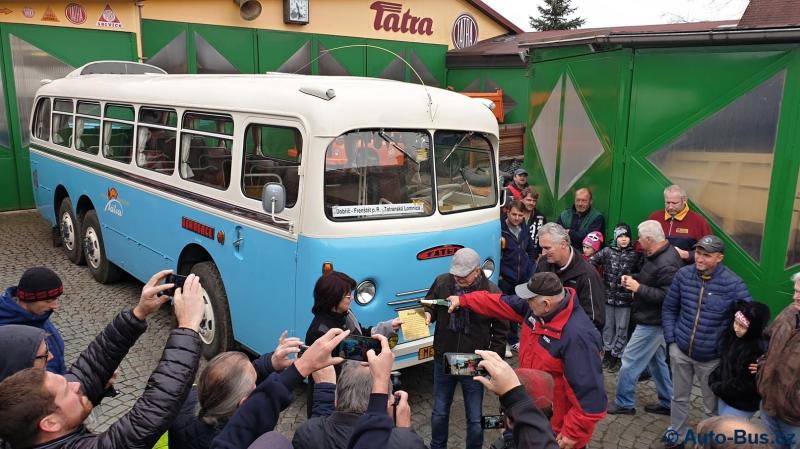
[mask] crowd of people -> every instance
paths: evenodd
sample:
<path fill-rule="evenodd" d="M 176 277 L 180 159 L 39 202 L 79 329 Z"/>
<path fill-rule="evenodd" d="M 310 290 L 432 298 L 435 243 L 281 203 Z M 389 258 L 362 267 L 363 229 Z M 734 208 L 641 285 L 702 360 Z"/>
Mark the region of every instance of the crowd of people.
<path fill-rule="evenodd" d="M 597 424 L 609 414 L 636 415 L 636 385 L 643 376 L 653 378 L 658 402 L 644 405 L 644 412 L 670 416 L 661 444 L 667 448 L 683 448 L 690 435 L 755 435 L 745 440 L 693 439 L 698 447 L 773 447 L 797 449 L 800 419 L 800 274 L 793 275 L 794 299 L 770 324 L 770 308 L 752 299 L 742 279 L 724 265 L 725 245 L 701 215 L 690 210 L 685 191 L 674 185 L 664 190 L 664 206 L 634 228 L 621 222 L 604 238 L 605 218 L 593 206 L 589 188 L 577 189 L 574 204 L 551 222 L 536 209 L 538 194 L 527 182 L 527 171 L 518 169 L 507 191 L 511 198 L 500 217 L 503 242 L 498 285 L 486 277 L 477 251 L 463 247 L 452 256 L 449 271 L 436 276 L 425 297 L 433 304 L 423 306 L 426 323 L 435 325 L 430 448 L 447 449 L 450 412 L 456 387 L 460 385 L 464 400 L 467 449 L 483 448 L 486 422 L 505 428 L 492 448 L 545 448 L 578 449 L 588 446 Z M 0 440 L 3 448 L 151 448 L 165 435 L 171 448 L 426 448 L 426 443 L 413 427 L 408 393 L 392 388 L 393 345 L 403 321 L 397 318 L 365 328 L 350 307 L 356 282 L 346 274 L 334 271 L 319 277 L 314 289 L 313 319 L 303 340 L 282 334 L 274 351 L 254 359 L 236 350 L 219 354 L 197 375 L 202 344 L 198 331 L 204 313 L 201 280 L 192 273 L 172 297 L 177 325 L 166 341 L 161 358 L 134 407 L 102 433 L 93 433 L 83 424 L 95 406 L 114 391 L 115 370 L 147 327 L 147 318 L 172 298 L 162 294 L 175 286 L 165 282 L 172 270 L 160 271 L 144 285 L 137 307 L 120 312 L 68 368 L 64 359 L 65 344 L 51 318 L 65 289 L 56 273 L 44 267 L 30 268 L 0 298 Z M 294 391 L 306 382 L 308 394 L 307 421 L 297 428 L 291 441 L 274 430 L 282 411 L 294 401 Z M 444 354 L 477 354 L 482 375 L 451 375 Z M 339 358 L 339 344 L 351 335 L 375 342 L 362 362 Z M 705 419 L 695 430 L 689 427 L 690 394 L 695 381 L 702 391 Z M 485 389 L 499 396 L 502 417 L 482 417 Z M 606 395 L 603 371 L 619 374 L 613 399 Z M 516 370 L 504 360 L 519 352 Z M 758 411 L 760 422 L 751 420 Z"/>

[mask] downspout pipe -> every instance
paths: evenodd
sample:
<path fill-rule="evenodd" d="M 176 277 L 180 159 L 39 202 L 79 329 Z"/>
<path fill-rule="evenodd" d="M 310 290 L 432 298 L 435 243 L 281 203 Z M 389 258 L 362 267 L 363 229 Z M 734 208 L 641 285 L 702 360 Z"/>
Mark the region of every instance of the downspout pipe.
<path fill-rule="evenodd" d="M 144 0 L 136 0 L 133 4 L 137 7 L 138 23 L 138 30 L 136 38 L 137 42 L 137 54 L 138 62 L 143 63 L 145 58 L 144 59 L 143 53 L 142 32 L 143 34 L 142 26 L 143 22 L 142 15 L 142 9 L 144 6 Z"/>

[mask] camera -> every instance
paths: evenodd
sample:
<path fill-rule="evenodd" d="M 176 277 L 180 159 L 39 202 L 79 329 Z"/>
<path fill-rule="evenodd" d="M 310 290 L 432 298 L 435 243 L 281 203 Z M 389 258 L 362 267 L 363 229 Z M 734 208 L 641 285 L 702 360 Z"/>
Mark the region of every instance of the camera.
<path fill-rule="evenodd" d="M 488 376 L 488 372 L 478 364 L 483 360 L 479 355 L 468 353 L 444 353 L 444 370 L 445 374 L 456 376 L 465 376 L 469 377 L 480 376 Z"/>

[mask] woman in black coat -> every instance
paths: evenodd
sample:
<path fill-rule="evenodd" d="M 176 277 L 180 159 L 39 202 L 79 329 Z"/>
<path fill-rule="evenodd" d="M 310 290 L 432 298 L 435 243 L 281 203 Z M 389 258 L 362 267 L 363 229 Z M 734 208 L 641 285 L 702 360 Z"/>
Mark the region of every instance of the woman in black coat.
<path fill-rule="evenodd" d="M 750 419 L 759 408 L 760 397 L 757 389 L 755 371 L 751 368 L 765 352 L 766 347 L 762 334 L 770 318 L 770 309 L 764 303 L 739 301 L 736 305 L 733 321 L 729 330 L 723 336 L 720 346 L 720 362 L 716 369 L 709 376 L 709 385 L 718 399 L 718 412 L 720 416 L 729 415 Z"/>

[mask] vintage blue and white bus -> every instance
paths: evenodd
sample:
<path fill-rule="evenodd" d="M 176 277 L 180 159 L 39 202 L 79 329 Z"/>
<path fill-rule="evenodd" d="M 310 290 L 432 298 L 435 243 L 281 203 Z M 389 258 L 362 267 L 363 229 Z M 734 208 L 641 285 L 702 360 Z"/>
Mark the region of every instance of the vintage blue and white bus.
<path fill-rule="evenodd" d="M 365 326 L 397 316 L 398 310 L 417 306 L 436 276 L 448 270 L 452 254 L 460 247 L 474 247 L 482 257 L 484 272 L 496 281 L 500 250 L 498 168 L 498 125 L 487 105 L 457 93 L 414 84 L 377 79 L 276 74 L 254 75 L 169 75 L 162 73 L 122 74 L 100 73 L 114 64 L 83 66 L 61 80 L 43 80 L 32 107 L 30 159 L 37 209 L 52 224 L 68 257 L 77 264 L 85 263 L 96 280 L 103 283 L 115 281 L 123 270 L 143 281 L 159 269 L 172 268 L 179 274 L 198 273 L 205 289 L 206 315 L 201 332 L 206 357 L 239 345 L 257 353 L 271 350 L 284 329 L 302 338 L 312 318 L 313 286 L 322 273 L 330 269 L 347 273 L 357 281 L 353 309 Z M 431 359 L 431 337 L 408 341 L 401 334 L 395 350 L 397 369 Z"/>

